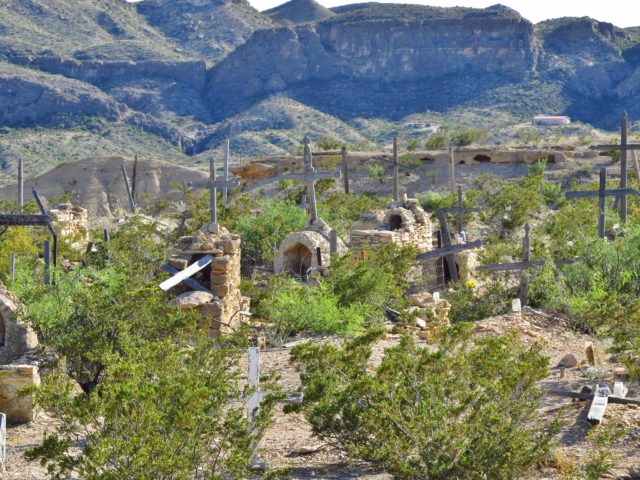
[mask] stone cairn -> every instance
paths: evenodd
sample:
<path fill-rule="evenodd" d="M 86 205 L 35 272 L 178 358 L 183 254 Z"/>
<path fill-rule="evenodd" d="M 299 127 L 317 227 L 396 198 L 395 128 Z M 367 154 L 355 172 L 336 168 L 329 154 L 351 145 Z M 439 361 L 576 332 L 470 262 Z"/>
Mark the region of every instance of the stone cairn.
<path fill-rule="evenodd" d="M 239 312 L 248 311 L 250 306 L 250 298 L 242 296 L 239 288 L 241 278 L 240 273 L 241 239 L 239 235 L 229 234 L 225 228 L 218 225 L 212 225 L 201 228 L 194 236 L 181 237 L 177 246 L 175 255 L 169 260 L 169 264 L 178 270 L 182 270 L 206 255 L 210 255 L 214 258 L 209 266 L 191 277 L 213 293 L 201 291 L 186 291 L 177 296 L 171 303 L 183 309 L 196 308 L 200 313 L 202 318 L 201 327 L 206 329 L 209 336 L 214 337 L 232 330 L 240 321 L 241 316 Z M 174 288 L 184 290 L 186 285 L 182 284 Z"/>
<path fill-rule="evenodd" d="M 24 423 L 32 421 L 34 417 L 34 404 L 32 394 L 18 395 L 18 391 L 23 387 L 40 384 L 38 366 L 35 356 L 35 350 L 38 345 L 37 335 L 17 316 L 19 302 L 0 281 L 0 411 L 6 414 L 8 424 Z"/>
<path fill-rule="evenodd" d="M 88 239 L 88 213 L 87 209 L 69 203 L 65 203 L 47 211 L 48 214 L 53 220 L 56 229 L 60 237 L 74 240 L 82 248 Z"/>

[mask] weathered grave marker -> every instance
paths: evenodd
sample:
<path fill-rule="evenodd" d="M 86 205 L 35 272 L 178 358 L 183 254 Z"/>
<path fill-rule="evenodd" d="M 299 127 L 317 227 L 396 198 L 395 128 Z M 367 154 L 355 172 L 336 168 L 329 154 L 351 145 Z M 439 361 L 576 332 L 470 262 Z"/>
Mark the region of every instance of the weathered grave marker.
<path fill-rule="evenodd" d="M 138 160 L 138 156 L 139 155 L 135 154 L 134 159 L 133 170 L 131 184 L 131 192 L 134 203 L 135 203 L 136 199 L 136 192 L 137 178 Z"/>
<path fill-rule="evenodd" d="M 592 198 L 597 197 L 599 201 L 598 234 L 600 238 L 605 238 L 606 204 L 606 197 L 610 196 L 617 197 L 624 197 L 626 200 L 626 196 L 631 195 L 639 195 L 640 193 L 635 190 L 626 188 L 622 189 L 614 189 L 606 190 L 607 170 L 604 166 L 600 171 L 599 191 L 581 191 L 567 192 L 565 195 L 567 199 L 584 198 Z"/>
<path fill-rule="evenodd" d="M 129 205 L 132 212 L 133 213 L 137 212 L 136 211 L 136 207 L 132 192 L 132 190 L 126 170 L 124 163 L 121 167 L 121 172 L 124 180 L 128 198 Z"/>
<path fill-rule="evenodd" d="M 526 271 L 535 268 L 544 267 L 545 260 L 533 261 L 530 260 L 531 251 L 530 234 L 530 225 L 527 223 L 524 228 L 525 233 L 523 238 L 522 247 L 522 262 L 498 264 L 482 266 L 477 269 L 480 271 L 500 272 L 505 271 L 522 272 L 519 289 L 519 299 L 522 306 L 528 305 L 528 300 L 529 278 Z M 555 265 L 564 265 L 573 262 L 570 260 L 556 260 Z"/>
<path fill-rule="evenodd" d="M 24 203 L 24 167 L 22 158 L 21 160 L 20 158 L 18 166 L 18 201 L 21 213 L 23 211 Z"/>
<path fill-rule="evenodd" d="M 627 217 L 627 198 L 628 194 L 624 192 L 627 188 L 627 160 L 629 151 L 640 150 L 640 144 L 628 144 L 628 121 L 627 112 L 623 111 L 621 118 L 621 140 L 620 145 L 598 145 L 590 147 L 593 150 L 607 152 L 619 150 L 621 154 L 620 161 L 621 177 L 619 194 L 615 195 L 620 198 L 620 215 L 622 223 L 626 225 Z"/>
<path fill-rule="evenodd" d="M 10 278 L 12 282 L 14 281 L 15 271 L 15 259 L 16 257 L 14 253 L 13 253 L 11 254 L 10 255 Z"/>
<path fill-rule="evenodd" d="M 349 177 L 348 160 L 348 156 L 347 147 L 343 146 L 341 150 L 342 160 L 343 175 L 344 185 L 344 192 L 349 195 L 350 192 Z"/>
<path fill-rule="evenodd" d="M 230 139 L 226 139 L 224 145 L 223 168 L 223 179 L 225 182 L 229 181 L 229 172 L 230 150 Z M 223 206 L 228 207 L 228 186 L 222 186 L 222 196 Z"/>
<path fill-rule="evenodd" d="M 256 347 L 251 347 L 247 349 L 248 359 L 248 386 L 252 391 L 247 400 L 247 416 L 250 422 L 250 431 L 253 436 L 255 430 L 256 422 L 259 411 L 260 405 L 264 397 L 271 393 L 260 389 L 260 349 Z M 257 458 L 257 439 L 254 437 L 252 444 L 253 453 L 252 466 L 252 470 L 266 470 L 266 464 Z M 278 400 L 282 403 L 300 405 L 303 401 L 303 392 L 290 392 L 285 399 Z"/>
<path fill-rule="evenodd" d="M 44 240 L 44 250 L 43 254 L 44 262 L 44 281 L 45 285 L 51 285 L 51 279 L 50 250 L 50 244 L 49 240 Z"/>
<path fill-rule="evenodd" d="M 6 416 L 4 413 L 0 413 L 0 459 L 1 471 L 4 472 L 6 465 Z"/>
<path fill-rule="evenodd" d="M 457 206 L 452 208 L 445 208 L 438 210 L 447 213 L 457 213 L 458 235 L 462 233 L 464 229 L 464 213 L 469 212 L 479 212 L 484 210 L 483 208 L 475 207 L 463 207 L 463 197 L 462 186 L 458 186 L 457 189 Z"/>
<path fill-rule="evenodd" d="M 316 197 L 315 192 L 315 182 L 321 179 L 329 179 L 340 178 L 340 171 L 334 172 L 320 172 L 316 171 L 313 165 L 313 160 L 309 144 L 310 141 L 306 136 L 303 141 L 304 145 L 304 157 L 305 171 L 302 173 L 291 173 L 282 177 L 287 179 L 304 180 L 307 184 L 307 192 L 309 196 L 310 205 L 311 221 L 312 225 L 318 218 Z"/>
<path fill-rule="evenodd" d="M 161 283 L 159 286 L 160 290 L 167 291 L 176 286 L 211 264 L 213 257 L 210 255 L 206 255 L 182 271 L 178 271 L 175 275 Z"/>
<path fill-rule="evenodd" d="M 38 207 L 40 211 L 42 216 L 45 216 L 51 220 L 46 225 L 52 236 L 53 240 L 53 265 L 57 267 L 58 245 L 58 237 L 56 232 L 53 226 L 53 222 L 51 218 L 47 214 L 45 207 L 36 189 L 33 189 L 32 192 Z"/>
<path fill-rule="evenodd" d="M 451 147 L 449 153 L 449 181 L 451 193 L 455 193 L 456 186 L 455 171 L 455 153 L 453 147 Z"/>
<path fill-rule="evenodd" d="M 197 188 L 208 187 L 210 191 L 210 219 L 212 224 L 217 227 L 218 223 L 217 214 L 217 188 L 229 188 L 239 186 L 239 180 L 216 180 L 215 163 L 215 159 L 212 155 L 210 162 L 210 176 L 208 181 L 191 184 L 191 186 Z"/>
<path fill-rule="evenodd" d="M 398 145 L 398 140 L 397 136 L 394 136 L 393 141 L 393 161 L 394 165 L 393 176 L 393 193 L 394 201 L 397 202 L 399 201 L 399 168 Z"/>

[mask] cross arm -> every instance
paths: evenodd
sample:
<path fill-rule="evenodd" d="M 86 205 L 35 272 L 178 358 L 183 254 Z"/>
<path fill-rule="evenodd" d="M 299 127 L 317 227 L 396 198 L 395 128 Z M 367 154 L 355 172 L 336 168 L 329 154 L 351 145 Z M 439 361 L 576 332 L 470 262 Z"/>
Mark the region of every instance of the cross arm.
<path fill-rule="evenodd" d="M 240 181 L 237 179 L 233 179 L 225 180 L 222 179 L 213 181 L 209 180 L 200 182 L 188 182 L 187 185 L 192 188 L 227 188 L 231 188 L 236 187 L 240 185 Z"/>
<path fill-rule="evenodd" d="M 53 219 L 47 215 L 13 214 L 0 214 L 0 225 L 5 226 L 49 226 Z"/>
<path fill-rule="evenodd" d="M 416 260 L 426 260 L 444 257 L 445 256 L 460 253 L 467 250 L 474 249 L 482 247 L 482 240 L 476 240 L 476 241 L 463 244 L 458 244 L 449 246 L 428 252 L 419 254 L 416 256 Z"/>
<path fill-rule="evenodd" d="M 479 212 L 484 211 L 484 208 L 476 207 L 467 207 L 460 209 L 456 207 L 453 207 L 449 208 L 444 208 L 438 209 L 438 211 L 442 211 L 446 213 L 455 213 L 460 211 L 465 212 Z"/>
<path fill-rule="evenodd" d="M 584 191 L 566 192 L 564 196 L 568 199 L 581 198 L 590 198 L 599 197 L 601 194 L 599 190 L 593 190 L 589 191 Z M 613 189 L 604 191 L 604 196 L 614 196 L 618 197 L 624 195 L 640 195 L 640 192 L 634 189 Z"/>
<path fill-rule="evenodd" d="M 591 150 L 607 152 L 619 150 L 624 150 L 628 151 L 635 150 L 640 150 L 640 144 L 628 144 L 626 145 L 597 145 L 589 147 Z"/>
<path fill-rule="evenodd" d="M 478 267 L 478 271 L 489 271 L 493 272 L 508 271 L 521 271 L 543 266 L 545 265 L 546 261 L 544 260 L 535 260 L 537 261 L 521 262 L 517 262 L 501 264 L 491 265 L 482 266 Z M 554 260 L 555 265 L 558 266 L 570 264 L 574 262 L 573 260 Z"/>
<path fill-rule="evenodd" d="M 339 170 L 334 172 L 322 172 L 318 171 L 312 172 L 299 172 L 289 173 L 283 176 L 283 178 L 295 180 L 312 181 L 323 179 L 337 179 L 341 178 L 341 173 Z"/>

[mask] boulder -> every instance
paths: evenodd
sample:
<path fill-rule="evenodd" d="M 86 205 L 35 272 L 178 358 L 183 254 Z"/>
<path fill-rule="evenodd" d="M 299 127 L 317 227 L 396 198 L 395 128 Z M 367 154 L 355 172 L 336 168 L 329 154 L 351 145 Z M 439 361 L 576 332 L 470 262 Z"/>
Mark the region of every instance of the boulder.
<path fill-rule="evenodd" d="M 200 291 L 192 291 L 184 293 L 173 299 L 168 303 L 172 306 L 178 307 L 182 310 L 186 310 L 196 308 L 208 303 L 215 299 L 214 295 L 208 292 Z"/>

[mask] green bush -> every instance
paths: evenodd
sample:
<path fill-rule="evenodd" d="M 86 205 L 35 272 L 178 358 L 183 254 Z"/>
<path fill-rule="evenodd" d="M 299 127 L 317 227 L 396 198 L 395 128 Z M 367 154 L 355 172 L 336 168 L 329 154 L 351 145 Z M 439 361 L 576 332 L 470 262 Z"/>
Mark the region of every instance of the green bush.
<path fill-rule="evenodd" d="M 315 141 L 315 144 L 318 149 L 322 151 L 329 151 L 342 149 L 341 148 L 344 143 L 340 140 L 333 137 L 323 137 Z"/>
<path fill-rule="evenodd" d="M 340 304 L 340 297 L 332 293 L 329 285 L 322 282 L 315 286 L 310 286 L 290 278 L 281 278 L 273 281 L 269 292 L 261 303 L 261 311 L 272 326 L 270 333 L 273 341 L 280 344 L 286 338 L 303 332 L 312 333 L 344 334 L 356 332 L 364 323 L 363 308 L 361 304 L 355 304 L 344 306 Z"/>
<path fill-rule="evenodd" d="M 454 131 L 451 137 L 450 141 L 452 145 L 457 146 L 467 146 L 472 144 L 478 142 L 483 139 L 487 136 L 487 132 L 481 129 L 462 129 Z"/>
<path fill-rule="evenodd" d="M 540 184 L 539 188 L 539 192 L 543 199 L 546 204 L 559 206 L 564 202 L 565 198 L 562 191 L 562 187 L 560 184 L 550 181 L 543 180 Z"/>
<path fill-rule="evenodd" d="M 378 164 L 368 165 L 368 174 L 371 179 L 376 180 L 380 183 L 383 183 L 386 175 L 385 174 L 385 170 L 383 166 Z"/>
<path fill-rule="evenodd" d="M 243 246 L 246 248 L 259 250 L 263 258 L 268 260 L 273 259 L 277 248 L 289 233 L 302 230 L 307 221 L 307 213 L 292 203 L 279 200 L 264 199 L 258 203 L 259 212 L 243 214 L 237 221 L 236 230 L 243 238 Z"/>
<path fill-rule="evenodd" d="M 533 164 L 529 167 L 529 174 L 531 175 L 542 176 L 544 173 L 546 169 L 546 160 L 542 158 L 540 159 L 539 159 Z"/>
<path fill-rule="evenodd" d="M 538 345 L 526 347 L 513 335 L 471 340 L 471 329 L 468 324 L 462 324 L 446 332 L 434 349 L 418 346 L 410 335 L 403 337 L 399 345 L 385 350 L 380 364 L 371 365 L 372 346 L 379 338 L 381 331 L 373 331 L 340 347 L 329 344 L 305 344 L 294 347 L 291 356 L 300 371 L 304 398 L 304 404 L 287 410 L 302 411 L 318 437 L 340 444 L 350 456 L 382 465 L 388 473 L 401 480 L 422 478 L 447 480 L 481 478 L 496 480 L 522 478 L 530 468 L 546 456 L 557 428 L 555 423 L 544 424 L 538 414 L 541 392 L 535 385 L 547 375 L 548 358 L 542 356 Z"/>
<path fill-rule="evenodd" d="M 439 131 L 441 132 L 434 133 L 429 136 L 426 142 L 425 146 L 427 150 L 441 150 L 447 148 L 449 138 L 447 133 L 443 131 Z"/>
<path fill-rule="evenodd" d="M 422 166 L 422 161 L 418 155 L 413 154 L 409 153 L 404 154 L 399 156 L 399 163 L 409 168 L 416 169 Z"/>
<path fill-rule="evenodd" d="M 444 296 L 451 305 L 449 317 L 453 323 L 478 321 L 490 317 L 507 313 L 511 306 L 512 299 L 517 297 L 517 291 L 506 287 L 500 282 L 493 281 L 488 283 L 480 288 L 464 285 L 460 283 L 453 284 L 453 288 L 447 292 Z"/>

